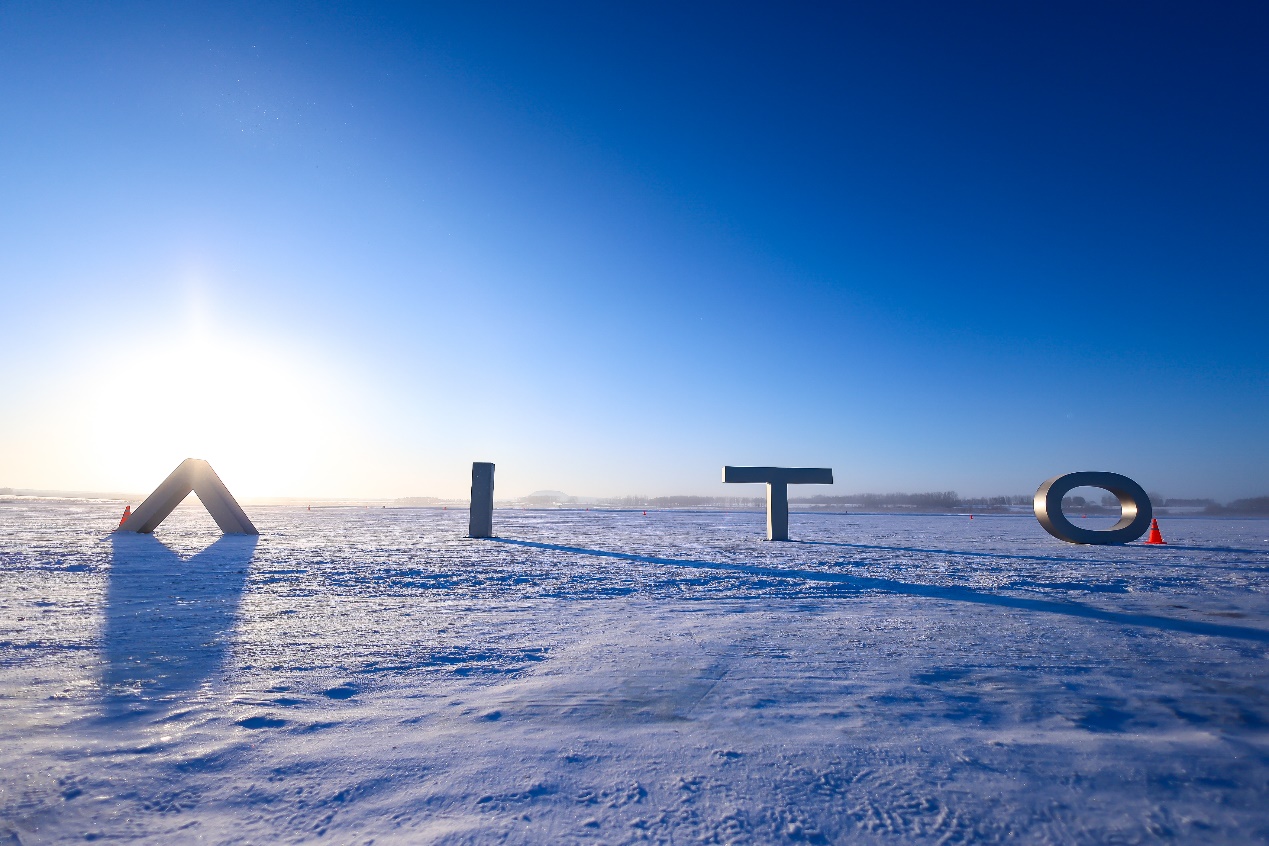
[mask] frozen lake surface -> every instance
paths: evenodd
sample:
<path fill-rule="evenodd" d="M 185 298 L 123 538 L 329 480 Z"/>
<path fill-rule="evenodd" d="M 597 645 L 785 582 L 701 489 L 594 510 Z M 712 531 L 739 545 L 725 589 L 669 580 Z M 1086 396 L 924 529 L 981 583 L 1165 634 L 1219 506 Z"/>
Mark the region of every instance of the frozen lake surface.
<path fill-rule="evenodd" d="M 1049 537 L 1032 517 L 792 515 L 792 544 L 764 544 L 761 513 L 497 511 L 494 541 L 465 540 L 465 510 L 248 508 L 261 538 L 221 537 L 200 507 L 183 505 L 153 536 L 112 536 L 118 504 L 7 499 L 0 514 L 0 844 L 106 841 L 238 843 L 994 843 L 1265 843 L 1269 834 L 1269 520 L 1164 519 L 1165 547 L 1073 547 Z"/>

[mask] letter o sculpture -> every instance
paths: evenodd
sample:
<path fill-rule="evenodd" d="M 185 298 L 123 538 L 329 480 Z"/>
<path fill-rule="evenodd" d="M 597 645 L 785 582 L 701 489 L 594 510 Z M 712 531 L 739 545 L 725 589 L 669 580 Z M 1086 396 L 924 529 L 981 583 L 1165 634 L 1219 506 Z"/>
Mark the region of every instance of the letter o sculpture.
<path fill-rule="evenodd" d="M 1109 472 L 1088 471 L 1059 475 L 1044 482 L 1035 493 L 1033 504 L 1036 517 L 1045 530 L 1058 539 L 1075 544 L 1125 544 L 1140 538 L 1151 525 L 1152 507 L 1148 496 L 1142 487 L 1126 476 Z M 1108 491 L 1118 498 L 1121 509 L 1121 518 L 1112 528 L 1103 530 L 1081 528 L 1070 522 L 1062 512 L 1062 500 L 1069 491 L 1084 486 L 1100 488 Z"/>

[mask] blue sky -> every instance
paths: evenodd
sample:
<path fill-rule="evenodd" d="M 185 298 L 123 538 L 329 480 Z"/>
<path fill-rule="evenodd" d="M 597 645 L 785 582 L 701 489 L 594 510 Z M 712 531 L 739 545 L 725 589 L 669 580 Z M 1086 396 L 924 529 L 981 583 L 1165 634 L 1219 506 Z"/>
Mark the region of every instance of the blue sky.
<path fill-rule="evenodd" d="M 239 494 L 317 496 L 463 495 L 472 459 L 496 461 L 500 495 L 553 487 L 576 494 L 760 493 L 719 483 L 722 463 L 833 466 L 838 484 L 806 493 L 953 489 L 965 494 L 1027 493 L 1059 471 L 1116 470 L 1165 495 L 1231 498 L 1268 492 L 1269 136 L 1269 12 L 1254 6 L 1160 8 L 1157 4 L 876 3 L 836 9 L 711 5 L 344 5 L 317 13 L 298 4 L 7 4 L 0 6 L 0 327 L 0 485 L 145 491 L 187 455 L 207 458 Z"/>

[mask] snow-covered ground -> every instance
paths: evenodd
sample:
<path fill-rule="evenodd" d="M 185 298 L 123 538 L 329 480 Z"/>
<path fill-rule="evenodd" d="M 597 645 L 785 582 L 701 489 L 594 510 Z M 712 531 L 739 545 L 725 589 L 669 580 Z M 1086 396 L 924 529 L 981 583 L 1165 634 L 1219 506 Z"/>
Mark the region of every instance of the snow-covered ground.
<path fill-rule="evenodd" d="M 0 500 L 0 844 L 99 841 L 243 843 L 545 843 L 1266 842 L 1269 826 L 1269 521 L 1168 519 L 1162 527 L 1170 547 L 1073 547 L 1050 538 L 1031 517 L 792 515 L 791 532 L 803 542 L 765 544 L 760 513 L 497 512 L 498 541 L 466 541 L 463 510 L 254 508 L 261 538 L 221 537 L 198 506 L 182 506 L 153 537 L 108 535 L 119 517 L 113 503 Z"/>

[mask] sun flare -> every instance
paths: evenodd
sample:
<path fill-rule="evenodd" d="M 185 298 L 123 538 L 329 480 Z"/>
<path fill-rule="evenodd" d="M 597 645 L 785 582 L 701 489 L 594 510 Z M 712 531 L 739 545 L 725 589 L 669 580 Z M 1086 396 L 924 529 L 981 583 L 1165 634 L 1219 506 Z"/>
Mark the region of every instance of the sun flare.
<path fill-rule="evenodd" d="M 81 423 L 88 428 L 84 440 L 101 474 L 123 488 L 147 489 L 186 457 L 206 458 L 242 496 L 285 495 L 310 490 L 318 480 L 321 455 L 335 446 L 340 425 L 334 380 L 319 378 L 319 370 L 304 354 L 240 339 L 195 332 L 183 337 L 150 338 L 98 361 L 84 395 Z"/>

